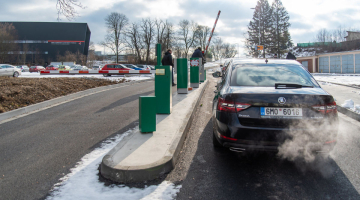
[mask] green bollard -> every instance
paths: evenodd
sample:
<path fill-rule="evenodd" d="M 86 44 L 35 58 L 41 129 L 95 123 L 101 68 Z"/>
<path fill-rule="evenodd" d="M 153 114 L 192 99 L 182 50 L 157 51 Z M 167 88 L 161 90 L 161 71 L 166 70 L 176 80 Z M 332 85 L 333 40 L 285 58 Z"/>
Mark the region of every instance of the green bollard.
<path fill-rule="evenodd" d="M 199 86 L 200 79 L 199 68 L 201 62 L 201 58 L 190 58 L 190 86 L 194 88 L 198 88 Z"/>
<path fill-rule="evenodd" d="M 155 79 L 155 86 L 156 106 L 156 113 L 159 114 L 170 114 L 172 110 L 172 67 L 168 65 L 169 66 L 155 66 L 156 70 Z"/>
<path fill-rule="evenodd" d="M 144 133 L 148 132 L 152 132 L 156 131 L 156 97 L 154 96 L 140 96 L 139 99 L 139 126 L 140 132 Z"/>
<path fill-rule="evenodd" d="M 185 58 L 178 58 L 176 62 L 177 62 L 177 93 L 180 94 L 187 94 L 188 92 L 188 72 L 187 59 Z"/>
<path fill-rule="evenodd" d="M 204 70 L 204 81 L 206 81 L 206 70 Z"/>

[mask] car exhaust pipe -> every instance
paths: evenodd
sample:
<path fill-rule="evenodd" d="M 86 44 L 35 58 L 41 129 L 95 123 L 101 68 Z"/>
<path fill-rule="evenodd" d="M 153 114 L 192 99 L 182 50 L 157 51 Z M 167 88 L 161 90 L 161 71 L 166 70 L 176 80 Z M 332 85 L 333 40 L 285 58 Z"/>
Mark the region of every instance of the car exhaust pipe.
<path fill-rule="evenodd" d="M 242 152 L 246 151 L 246 149 L 233 147 L 230 147 L 229 150 L 232 151 L 241 153 Z"/>

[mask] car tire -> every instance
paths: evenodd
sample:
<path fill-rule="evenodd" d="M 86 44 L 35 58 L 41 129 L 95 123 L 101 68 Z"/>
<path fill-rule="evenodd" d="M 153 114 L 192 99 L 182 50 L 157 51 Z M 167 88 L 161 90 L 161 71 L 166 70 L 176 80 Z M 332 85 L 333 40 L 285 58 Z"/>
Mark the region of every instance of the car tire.
<path fill-rule="evenodd" d="M 215 133 L 213 133 L 213 144 L 214 148 L 222 148 L 223 146 L 222 145 L 217 139 L 215 135 Z"/>
<path fill-rule="evenodd" d="M 16 70 L 13 75 L 13 77 L 18 77 L 19 75 L 19 74 Z"/>

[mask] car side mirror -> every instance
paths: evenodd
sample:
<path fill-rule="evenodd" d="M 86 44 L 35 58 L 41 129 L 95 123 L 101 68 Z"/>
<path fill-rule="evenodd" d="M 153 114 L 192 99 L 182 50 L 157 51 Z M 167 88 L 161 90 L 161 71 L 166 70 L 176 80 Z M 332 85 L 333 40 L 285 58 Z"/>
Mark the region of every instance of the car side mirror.
<path fill-rule="evenodd" d="M 221 73 L 218 71 L 213 73 L 212 74 L 214 78 L 216 78 L 221 77 Z"/>

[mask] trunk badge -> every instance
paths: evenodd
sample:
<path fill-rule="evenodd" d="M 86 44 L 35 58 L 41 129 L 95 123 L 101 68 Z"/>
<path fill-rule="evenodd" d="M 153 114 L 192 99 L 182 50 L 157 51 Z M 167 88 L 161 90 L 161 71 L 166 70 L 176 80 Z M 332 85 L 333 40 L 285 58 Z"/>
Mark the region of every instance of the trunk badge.
<path fill-rule="evenodd" d="M 284 97 L 280 97 L 279 96 L 278 101 L 280 104 L 285 104 L 286 103 L 286 99 Z"/>

